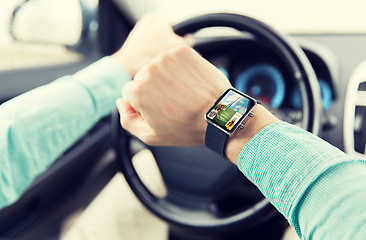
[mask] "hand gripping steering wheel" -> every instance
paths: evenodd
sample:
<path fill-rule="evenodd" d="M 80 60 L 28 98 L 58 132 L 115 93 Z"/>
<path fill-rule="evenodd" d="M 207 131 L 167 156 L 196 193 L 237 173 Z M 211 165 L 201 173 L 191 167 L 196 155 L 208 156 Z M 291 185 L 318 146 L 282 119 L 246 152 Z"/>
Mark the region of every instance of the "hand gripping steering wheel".
<path fill-rule="evenodd" d="M 115 112 L 112 117 L 112 139 L 119 165 L 130 187 L 141 202 L 156 215 L 171 224 L 196 230 L 207 231 L 227 231 L 239 226 L 243 229 L 252 227 L 271 217 L 276 212 L 273 207 L 260 193 L 256 193 L 252 184 L 248 182 L 235 166 L 204 147 L 156 147 L 146 146 L 153 154 L 160 170 L 168 191 L 167 197 L 158 198 L 149 191 L 138 176 L 132 162 L 132 157 L 138 150 L 134 147 L 137 140 L 121 128 L 118 113 Z M 321 110 L 321 101 L 320 92 L 317 80 L 310 64 L 300 47 L 262 22 L 243 15 L 217 13 L 199 16 L 185 21 L 175 26 L 174 29 L 177 34 L 182 35 L 195 32 L 201 29 L 211 27 L 227 27 L 235 29 L 241 32 L 250 33 L 255 40 L 272 49 L 284 63 L 292 78 L 299 86 L 303 104 L 303 118 L 301 124 L 303 128 L 316 134 L 318 130 Z M 234 193 L 241 185 L 243 191 L 248 191 L 246 199 L 239 199 L 242 205 L 232 206 L 239 201 L 231 201 L 238 196 Z"/>

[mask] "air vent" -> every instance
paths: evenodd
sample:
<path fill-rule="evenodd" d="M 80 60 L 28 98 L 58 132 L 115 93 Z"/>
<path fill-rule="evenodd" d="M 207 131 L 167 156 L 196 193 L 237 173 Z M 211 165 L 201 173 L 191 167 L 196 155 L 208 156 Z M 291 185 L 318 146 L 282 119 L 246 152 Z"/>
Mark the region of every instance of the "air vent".
<path fill-rule="evenodd" d="M 366 91 L 366 82 L 362 82 L 359 84 L 358 91 Z"/>
<path fill-rule="evenodd" d="M 347 90 L 346 94 L 344 114 L 344 145 L 346 153 L 355 156 L 366 156 L 365 147 L 366 149 L 366 60 L 357 67 L 350 79 Z"/>
<path fill-rule="evenodd" d="M 362 106 L 356 106 L 355 112 L 354 129 L 354 150 L 359 153 L 364 154 L 365 154 L 366 138 L 366 107 Z"/>

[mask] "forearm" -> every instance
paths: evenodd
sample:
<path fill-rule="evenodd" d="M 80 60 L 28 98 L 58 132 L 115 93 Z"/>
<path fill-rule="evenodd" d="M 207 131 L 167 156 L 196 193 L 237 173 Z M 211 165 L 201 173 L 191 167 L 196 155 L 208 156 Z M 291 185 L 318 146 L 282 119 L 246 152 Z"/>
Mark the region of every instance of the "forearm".
<path fill-rule="evenodd" d="M 243 148 L 238 158 L 238 166 L 245 176 L 254 183 L 269 200 L 288 220 L 295 228 L 299 235 L 307 239 L 317 236 L 316 239 L 348 233 L 352 230 L 349 223 L 347 229 L 340 227 L 342 223 L 334 224 L 345 216 L 348 221 L 357 223 L 349 212 L 350 208 L 356 209 L 364 216 L 366 212 L 363 202 L 365 198 L 361 193 L 356 197 L 351 195 L 357 193 L 354 188 L 366 189 L 365 181 L 360 181 L 345 174 L 341 176 L 338 168 L 343 167 L 358 168 L 360 164 L 366 164 L 361 160 L 357 161 L 314 135 L 292 125 L 282 122 L 276 122 L 264 127 L 256 125 L 250 125 L 245 127 L 254 127 L 257 134 L 253 137 L 249 134 L 250 141 L 244 141 Z M 266 121 L 267 115 L 258 113 L 251 121 Z M 328 179 L 336 179 L 341 182 L 343 187 L 338 188 L 337 182 Z M 365 170 L 359 170 L 359 176 L 366 176 Z M 235 140 L 230 140 L 227 152 L 231 146 Z M 354 189 L 349 191 L 344 189 Z M 348 174 L 353 173 L 349 170 Z"/>
<path fill-rule="evenodd" d="M 319 176 L 304 194 L 293 213 L 294 219 L 294 224 L 298 223 L 297 230 L 304 239 L 364 239 L 366 235 L 366 207 L 365 203 L 366 197 L 366 165 L 364 161 L 352 159 L 345 155 L 343 161 L 336 160 L 338 163 L 328 168 L 325 173 Z"/>
<path fill-rule="evenodd" d="M 67 149 L 89 130 L 99 119 L 108 114 L 115 108 L 115 99 L 119 98 L 123 84 L 129 80 L 129 76 L 122 68 L 118 62 L 110 58 L 106 58 L 72 76 L 63 77 L 50 84 L 31 91 L 11 100 L 0 107 L 0 170 L 1 174 L 0 191 L 0 208 L 14 202 L 35 177 L 42 172 L 52 163 Z"/>

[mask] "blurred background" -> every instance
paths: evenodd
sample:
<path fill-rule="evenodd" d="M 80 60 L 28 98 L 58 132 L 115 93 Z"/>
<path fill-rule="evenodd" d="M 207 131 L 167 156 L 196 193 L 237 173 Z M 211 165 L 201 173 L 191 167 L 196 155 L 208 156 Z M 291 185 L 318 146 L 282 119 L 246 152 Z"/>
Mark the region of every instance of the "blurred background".
<path fill-rule="evenodd" d="M 316 34 L 323 33 L 350 33 L 354 34 L 366 32 L 366 22 L 364 18 L 364 9 L 366 9 L 366 1 L 362 0 L 345 1 L 341 0 L 324 0 L 320 1 L 314 0 L 305 1 L 297 0 L 279 0 L 275 1 L 265 0 L 230 0 L 222 1 L 202 0 L 198 1 L 194 0 L 117 0 L 113 1 L 135 22 L 145 13 L 154 10 L 159 10 L 163 12 L 175 23 L 196 15 L 212 12 L 229 12 L 245 14 L 266 22 L 283 32 L 294 34 L 305 33 Z M 36 66 L 54 63 L 77 61 L 81 56 L 65 47 L 65 45 L 74 46 L 80 39 L 82 30 L 83 14 L 78 0 L 33 0 L 29 1 L 19 0 L 0 0 L 0 69 L 2 70 Z M 89 8 L 95 8 L 99 0 L 82 0 L 83 4 Z M 14 10 L 24 3 L 26 5 L 21 10 L 15 22 L 11 20 Z M 18 41 L 13 40 L 15 35 Z"/>

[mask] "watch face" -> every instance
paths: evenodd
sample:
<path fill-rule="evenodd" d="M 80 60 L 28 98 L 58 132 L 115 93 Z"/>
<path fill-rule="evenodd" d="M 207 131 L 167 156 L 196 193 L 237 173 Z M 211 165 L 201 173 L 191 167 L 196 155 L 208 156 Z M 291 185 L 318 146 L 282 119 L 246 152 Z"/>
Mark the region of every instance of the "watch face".
<path fill-rule="evenodd" d="M 234 132 L 236 128 L 240 125 L 243 120 L 249 113 L 255 105 L 256 101 L 252 98 L 234 89 L 228 89 L 216 102 L 212 108 L 207 112 L 206 116 L 206 120 L 210 123 L 212 123 L 228 134 L 230 134 Z"/>

